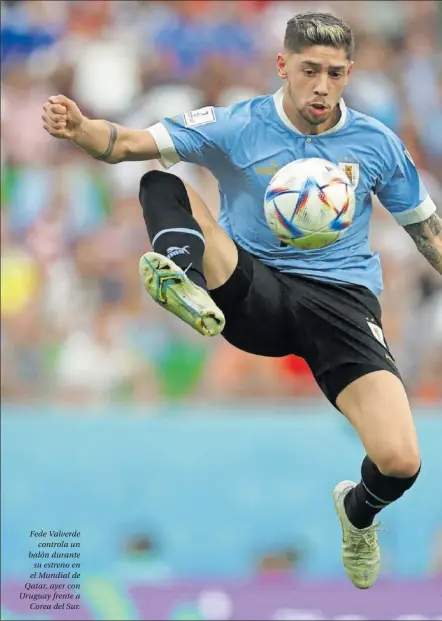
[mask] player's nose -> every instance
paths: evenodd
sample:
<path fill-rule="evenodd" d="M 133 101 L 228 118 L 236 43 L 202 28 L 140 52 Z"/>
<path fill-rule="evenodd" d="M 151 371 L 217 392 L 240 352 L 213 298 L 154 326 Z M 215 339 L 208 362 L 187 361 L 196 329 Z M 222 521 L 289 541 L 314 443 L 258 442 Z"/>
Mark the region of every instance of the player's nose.
<path fill-rule="evenodd" d="M 319 96 L 324 97 L 328 95 L 328 77 L 327 75 L 319 74 L 315 83 L 315 87 L 314 89 L 315 95 Z"/>

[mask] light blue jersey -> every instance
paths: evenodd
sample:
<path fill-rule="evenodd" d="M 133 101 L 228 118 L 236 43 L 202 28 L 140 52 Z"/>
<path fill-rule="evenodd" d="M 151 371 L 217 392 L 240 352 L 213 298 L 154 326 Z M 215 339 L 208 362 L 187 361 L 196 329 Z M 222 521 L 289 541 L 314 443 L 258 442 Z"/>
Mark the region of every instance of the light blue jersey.
<path fill-rule="evenodd" d="M 166 119 L 149 129 L 157 143 L 163 166 L 169 168 L 180 161 L 194 163 L 210 170 L 218 180 L 221 203 L 219 223 L 240 246 L 257 257 L 264 263 L 283 272 L 296 273 L 320 280 L 363 285 L 378 296 L 382 289 L 382 273 L 378 254 L 371 251 L 369 243 L 369 223 L 372 212 L 372 193 L 376 194 L 383 205 L 402 226 L 425 220 L 435 212 L 435 206 L 421 182 L 413 161 L 398 137 L 379 121 L 350 109 L 341 101 L 341 119 L 333 128 L 319 135 L 304 135 L 295 128 L 282 109 L 282 89 L 274 95 L 260 97 L 225 108 L 205 108 Z M 351 179 L 356 191 L 356 207 L 354 220 L 342 239 L 321 250 L 298 250 L 292 247 L 283 247 L 267 225 L 264 215 L 264 196 L 268 183 L 277 170 L 294 160 L 302 158 L 323 158 L 338 164 Z"/>

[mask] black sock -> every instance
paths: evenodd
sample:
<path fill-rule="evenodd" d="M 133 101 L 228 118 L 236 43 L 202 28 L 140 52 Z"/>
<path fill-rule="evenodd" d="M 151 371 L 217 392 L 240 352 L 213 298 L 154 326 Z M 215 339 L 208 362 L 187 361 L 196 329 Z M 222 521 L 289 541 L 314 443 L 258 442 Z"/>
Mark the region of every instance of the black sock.
<path fill-rule="evenodd" d="M 420 472 L 420 468 L 414 476 L 407 478 L 391 477 L 382 474 L 372 460 L 367 455 L 362 462 L 361 473 L 362 478 L 360 483 L 345 496 L 344 503 L 347 515 L 351 523 L 357 528 L 365 528 L 371 525 L 374 519 L 375 515 L 392 502 L 400 498 L 415 482 Z"/>
<path fill-rule="evenodd" d="M 173 260 L 178 266 L 182 268 L 193 282 L 202 288 L 207 289 L 206 282 L 203 271 L 203 256 L 205 248 L 205 241 L 200 227 L 192 214 L 190 203 L 186 189 L 181 179 L 172 174 L 159 171 L 150 171 L 141 177 L 139 199 L 142 207 L 144 219 L 153 250 Z"/>

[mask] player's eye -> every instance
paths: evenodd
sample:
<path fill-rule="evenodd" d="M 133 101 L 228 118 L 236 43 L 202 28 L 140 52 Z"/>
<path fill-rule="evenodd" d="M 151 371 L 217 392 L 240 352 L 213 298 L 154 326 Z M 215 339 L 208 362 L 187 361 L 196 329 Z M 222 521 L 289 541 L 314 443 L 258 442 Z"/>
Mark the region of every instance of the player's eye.
<path fill-rule="evenodd" d="M 331 71 L 329 75 L 333 78 L 336 79 L 340 78 L 343 74 L 342 72 L 335 71 Z"/>
<path fill-rule="evenodd" d="M 317 73 L 312 69 L 304 69 L 304 74 L 308 76 L 313 76 Z"/>

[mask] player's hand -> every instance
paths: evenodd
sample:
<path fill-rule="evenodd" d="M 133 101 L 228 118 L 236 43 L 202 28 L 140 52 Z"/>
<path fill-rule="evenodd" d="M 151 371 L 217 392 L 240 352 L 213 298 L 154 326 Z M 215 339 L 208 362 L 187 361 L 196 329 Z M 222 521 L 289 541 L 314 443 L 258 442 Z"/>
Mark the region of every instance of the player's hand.
<path fill-rule="evenodd" d="M 42 115 L 43 127 L 49 134 L 57 138 L 74 140 L 81 130 L 82 124 L 85 118 L 75 102 L 62 95 L 58 95 L 50 97 L 43 107 L 44 111 Z"/>

